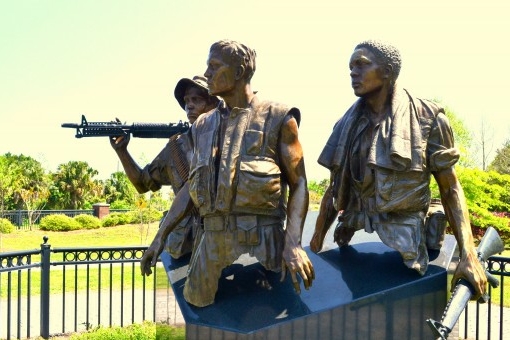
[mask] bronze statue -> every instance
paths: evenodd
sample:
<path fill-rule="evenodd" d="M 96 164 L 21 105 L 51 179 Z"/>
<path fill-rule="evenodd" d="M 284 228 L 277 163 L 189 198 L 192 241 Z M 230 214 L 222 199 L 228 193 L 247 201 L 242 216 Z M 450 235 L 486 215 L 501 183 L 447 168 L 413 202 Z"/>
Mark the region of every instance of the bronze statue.
<path fill-rule="evenodd" d="M 458 180 L 454 167 L 460 156 L 454 145 L 453 134 L 443 109 L 435 103 L 412 96 L 408 90 L 399 87 L 396 83 L 401 67 L 400 52 L 393 46 L 375 41 L 365 41 L 356 46 L 349 63 L 352 87 L 358 99 L 335 125 L 332 133 L 317 162 L 330 170 L 330 184 L 323 198 L 310 246 L 312 251 L 320 252 L 327 231 L 338 216 L 338 224 L 334 233 L 335 240 L 339 246 L 347 245 L 356 231 L 363 229 L 370 233 L 376 231 L 383 243 L 399 251 L 406 266 L 416 270 L 422 275 L 426 272 L 429 259 L 426 244 L 425 219 L 431 198 L 429 185 L 432 174 L 438 183 L 445 215 L 454 232 L 460 251 L 460 260 L 452 280 L 452 288 L 461 277 L 470 282 L 476 290 L 475 299 L 483 294 L 486 286 L 486 277 L 477 257 L 470 225 L 468 211 L 462 188 Z"/>
<path fill-rule="evenodd" d="M 213 303 L 222 269 L 233 263 L 240 255 L 248 253 L 256 258 L 268 270 L 282 272 L 282 280 L 289 271 L 295 289 L 299 294 L 300 288 L 297 275 L 301 276 L 306 290 L 310 287 L 315 276 L 313 267 L 301 244 L 302 231 L 308 208 L 308 191 L 302 149 L 298 136 L 298 126 L 300 119 L 300 111 L 277 103 L 259 100 L 251 87 L 251 78 L 255 71 L 256 51 L 236 41 L 222 40 L 213 44 L 210 49 L 205 75 L 210 93 L 223 99 L 215 110 L 199 117 L 191 129 L 194 148 L 189 180 L 185 185 L 190 190 L 180 190 L 176 198 L 181 202 L 180 206 L 173 205 L 166 216 L 161 229 L 141 260 L 142 274 L 149 275 L 162 249 L 161 242 L 193 204 L 199 209 L 203 222 L 203 234 L 194 247 L 184 288 L 184 298 L 192 305 L 203 307 Z"/>
<path fill-rule="evenodd" d="M 129 179 L 139 193 L 158 190 L 164 185 L 170 185 L 176 195 L 188 179 L 189 171 L 189 163 L 191 159 L 191 146 L 186 132 L 171 136 L 168 143 L 153 161 L 142 169 L 134 160 L 127 149 L 130 138 L 130 134 L 110 138 L 110 143 L 117 154 Z M 192 79 L 184 78 L 177 83 L 174 91 L 174 95 L 179 104 L 185 110 L 190 125 L 202 114 L 215 108 L 219 101 L 217 97 L 209 95 L 205 77 L 196 76 Z M 172 257 L 178 258 L 191 252 L 194 237 L 199 232 L 200 224 L 200 217 L 196 210 L 192 210 L 166 238 L 166 249 Z"/>

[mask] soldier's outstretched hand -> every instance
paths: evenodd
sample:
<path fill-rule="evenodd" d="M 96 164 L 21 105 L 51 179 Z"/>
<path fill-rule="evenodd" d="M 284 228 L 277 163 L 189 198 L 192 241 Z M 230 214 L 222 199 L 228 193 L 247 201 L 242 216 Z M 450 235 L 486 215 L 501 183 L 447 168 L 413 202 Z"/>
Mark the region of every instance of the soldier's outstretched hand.
<path fill-rule="evenodd" d="M 140 265 L 141 270 L 141 274 L 148 276 L 152 274 L 152 268 L 150 267 L 155 267 L 159 256 L 163 252 L 164 242 L 161 241 L 159 237 L 155 237 L 153 241 L 142 257 Z"/>
<path fill-rule="evenodd" d="M 293 247 L 285 247 L 283 254 L 282 272 L 281 281 L 285 279 L 287 272 L 290 273 L 293 285 L 296 292 L 300 294 L 301 290 L 297 275 L 299 275 L 303 281 L 304 287 L 308 290 L 312 285 L 312 283 L 315 278 L 315 274 L 313 266 L 307 254 L 301 246 L 297 246 Z"/>

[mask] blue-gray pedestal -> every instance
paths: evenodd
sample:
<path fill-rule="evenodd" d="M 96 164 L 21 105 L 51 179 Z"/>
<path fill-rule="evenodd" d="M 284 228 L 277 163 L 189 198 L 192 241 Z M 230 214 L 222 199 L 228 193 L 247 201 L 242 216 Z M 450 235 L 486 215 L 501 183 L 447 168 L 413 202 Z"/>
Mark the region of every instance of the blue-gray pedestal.
<path fill-rule="evenodd" d="M 429 318 L 440 320 L 447 301 L 447 271 L 456 246 L 455 239 L 447 234 L 442 250 L 430 252 L 431 261 L 428 271 L 423 277 L 404 266 L 400 254 L 381 243 L 378 237 L 359 231 L 354 237 L 350 246 L 340 249 L 334 244 L 328 244 L 321 253 L 315 254 L 305 247 L 315 269 L 316 277 L 312 287 L 298 295 L 294 292 L 290 279 L 280 282 L 280 275 L 266 271 L 250 257 L 243 257 L 224 271 L 214 305 L 202 308 L 191 306 L 183 299 L 183 288 L 187 267 L 187 260 L 175 261 L 163 252 L 162 258 L 186 324 L 186 339 L 236 339 L 240 340 L 277 339 L 432 339 L 432 333 L 425 321 Z"/>

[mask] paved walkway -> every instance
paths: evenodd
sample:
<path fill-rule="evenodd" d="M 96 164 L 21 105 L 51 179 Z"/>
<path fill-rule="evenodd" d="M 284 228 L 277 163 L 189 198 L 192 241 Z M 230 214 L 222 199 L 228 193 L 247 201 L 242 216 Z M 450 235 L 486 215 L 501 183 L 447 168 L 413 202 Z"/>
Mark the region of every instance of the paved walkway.
<path fill-rule="evenodd" d="M 156 321 L 160 322 L 164 322 L 171 325 L 184 325 L 185 321 L 181 312 L 178 304 L 174 295 L 173 291 L 170 286 L 168 289 L 162 290 L 157 290 L 156 303 L 157 303 L 156 310 Z"/>
<path fill-rule="evenodd" d="M 98 299 L 99 292 L 90 292 L 89 296 L 85 293 L 81 293 L 76 296 L 70 293 L 65 294 L 65 307 L 62 302 L 62 294 L 50 296 L 50 334 L 60 334 L 87 330 L 87 322 L 90 327 L 95 327 L 99 324 L 105 325 L 121 325 L 125 326 L 134 323 L 140 323 L 144 318 L 150 320 L 152 316 L 154 303 L 151 293 L 145 295 L 145 309 L 143 305 L 143 290 L 126 290 L 122 295 L 120 291 L 113 292 L 101 291 L 101 300 Z M 9 306 L 6 299 L 0 299 L 0 339 L 6 339 L 7 331 L 8 313 L 10 316 L 10 338 L 17 338 L 18 332 L 22 338 L 39 336 L 40 332 L 40 302 L 39 296 L 35 296 L 28 300 L 24 298 L 11 300 L 10 313 L 8 312 Z M 155 318 L 157 322 L 162 322 L 172 325 L 184 325 L 184 320 L 172 290 L 172 288 L 156 290 L 156 313 Z M 28 329 L 28 322 L 30 322 L 30 329 Z"/>
<path fill-rule="evenodd" d="M 503 315 L 502 323 L 505 330 L 501 339 L 499 336 L 499 332 L 501 323 L 500 316 L 500 309 L 499 305 L 484 304 L 480 304 L 478 312 L 476 302 L 469 301 L 468 306 L 468 320 L 467 337 L 465 337 L 465 311 L 460 317 L 455 332 L 452 332 L 450 339 L 466 339 L 470 340 L 479 339 L 489 339 L 488 327 L 489 323 L 489 305 L 491 309 L 490 332 L 490 339 L 510 340 L 510 308 L 503 307 L 502 311 Z M 476 332 L 478 326 L 478 337 Z M 477 316 L 479 316 L 477 326 Z"/>

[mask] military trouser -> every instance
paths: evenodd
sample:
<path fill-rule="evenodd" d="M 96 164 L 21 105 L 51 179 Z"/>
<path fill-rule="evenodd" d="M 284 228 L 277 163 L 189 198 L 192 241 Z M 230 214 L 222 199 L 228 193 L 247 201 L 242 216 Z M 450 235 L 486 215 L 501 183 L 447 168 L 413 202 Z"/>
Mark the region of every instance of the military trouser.
<path fill-rule="evenodd" d="M 226 216 L 220 216 L 203 217 L 204 231 L 193 252 L 184 289 L 184 296 L 187 302 L 198 307 L 203 307 L 213 303 L 218 287 L 219 280 L 223 269 L 230 265 L 244 253 L 254 257 L 268 270 L 277 272 L 281 271 L 284 237 L 283 222 L 280 218 L 260 215 Z"/>

